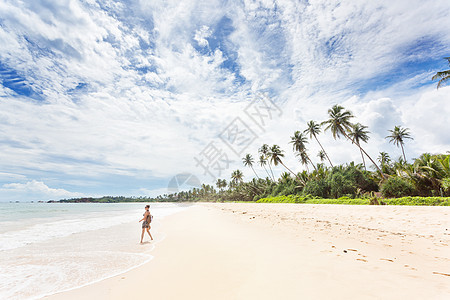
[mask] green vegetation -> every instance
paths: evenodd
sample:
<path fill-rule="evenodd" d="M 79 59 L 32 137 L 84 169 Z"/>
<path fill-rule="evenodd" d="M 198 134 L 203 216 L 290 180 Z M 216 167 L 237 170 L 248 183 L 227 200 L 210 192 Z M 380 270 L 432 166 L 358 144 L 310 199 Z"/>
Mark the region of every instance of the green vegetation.
<path fill-rule="evenodd" d="M 405 142 L 412 138 L 408 128 L 396 126 L 385 139 L 401 148 L 400 157 L 396 160 L 392 160 L 387 152 L 380 152 L 376 163 L 362 147 L 361 142 L 368 143 L 370 133 L 367 126 L 358 123 L 352 124 L 353 113 L 336 104 L 328 112 L 328 120 L 322 122 L 310 121 L 306 124 L 306 130 L 296 130 L 290 138 L 293 155 L 298 158 L 299 162 L 307 170 L 296 173 L 282 161 L 287 153 L 277 145 L 263 144 L 258 152 L 260 172 L 254 169 L 255 163 L 252 154 L 246 154 L 242 160 L 245 167 L 251 168 L 256 177 L 246 182 L 243 173 L 239 170 L 233 170 L 229 183 L 224 179 L 218 179 L 216 183 L 217 188 L 204 184 L 200 187 L 160 197 L 166 201 L 244 201 L 298 203 L 380 204 L 423 205 L 447 205 L 450 192 L 450 155 L 425 153 L 410 163 L 406 161 Z M 335 166 L 317 137 L 322 133 L 329 131 L 336 140 L 342 137 L 347 141 L 357 146 L 361 154 L 361 163 L 352 162 Z M 318 156 L 321 163 L 314 163 L 308 153 L 307 146 L 311 140 L 317 142 L 321 149 Z M 273 173 L 273 169 L 282 166 L 285 171 L 276 179 Z M 366 158 L 373 164 L 366 167 Z M 266 177 L 261 176 L 261 171 L 265 173 Z M 325 165 L 325 160 L 329 165 Z M 391 198 L 404 197 L 397 199 Z"/>
<path fill-rule="evenodd" d="M 352 124 L 353 113 L 335 104 L 328 112 L 328 120 L 322 122 L 308 121 L 306 130 L 296 130 L 290 138 L 293 154 L 307 170 L 296 173 L 283 162 L 286 154 L 278 145 L 263 144 L 259 149 L 257 154 L 259 166 L 264 169 L 255 170 L 255 161 L 250 153 L 245 155 L 242 161 L 244 166 L 251 168 L 256 177 L 246 182 L 243 173 L 239 169 L 232 172 L 228 182 L 226 179 L 216 179 L 216 187 L 206 184 L 187 191 L 162 195 L 155 198 L 142 197 L 136 198 L 115 197 L 89 198 L 62 200 L 62 202 L 188 202 L 201 201 L 224 202 L 235 202 L 300 203 L 346 204 L 429 205 L 449 205 L 450 189 L 450 154 L 433 154 L 425 153 L 411 162 L 407 161 L 405 151 L 405 141 L 412 138 L 408 129 L 396 125 L 386 139 L 401 148 L 401 156 L 396 160 L 392 160 L 387 152 L 380 152 L 376 163 L 362 147 L 361 142 L 368 143 L 370 133 L 367 126 L 358 123 Z M 357 146 L 361 154 L 361 163 L 352 162 L 340 165 L 333 165 L 332 161 L 319 141 L 318 134 L 329 131 L 336 140 L 342 137 L 347 141 Z M 319 153 L 320 163 L 314 163 L 308 153 L 308 136 L 320 145 L 321 149 Z M 275 178 L 273 168 L 282 167 L 287 171 L 282 173 L 279 178 Z M 365 157 L 373 164 L 366 167 Z M 264 170 L 265 178 L 260 174 Z M 324 165 L 324 161 L 328 162 L 329 166 Z"/>
<path fill-rule="evenodd" d="M 279 196 L 273 197 L 263 198 L 257 201 L 259 203 L 293 203 L 316 204 L 334 204 L 367 205 L 372 204 L 371 199 L 367 198 L 356 198 L 354 199 L 346 197 L 343 197 L 335 199 L 327 199 L 308 196 L 291 195 L 287 196 Z M 436 206 L 434 205 L 446 206 L 450 206 L 450 197 L 401 197 L 403 198 L 385 199 L 382 200 L 383 204 L 388 205 L 409 205 L 414 206 L 421 205 Z"/>

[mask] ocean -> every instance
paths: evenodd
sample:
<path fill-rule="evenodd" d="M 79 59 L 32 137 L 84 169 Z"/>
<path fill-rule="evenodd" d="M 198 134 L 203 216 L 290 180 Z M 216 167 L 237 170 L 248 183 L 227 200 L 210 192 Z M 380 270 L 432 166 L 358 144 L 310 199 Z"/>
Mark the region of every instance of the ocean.
<path fill-rule="evenodd" d="M 154 218 L 151 231 L 154 241 L 150 242 L 148 235 L 144 236 L 144 243 L 140 245 L 141 223 L 137 223 L 143 216 L 145 203 L 4 203 L 0 203 L 0 299 L 38 299 L 44 296 L 79 287 L 119 274 L 143 264 L 152 259 L 151 251 L 164 237 L 159 221 L 165 217 L 189 207 L 181 204 L 161 203 L 150 204 L 150 210 Z"/>

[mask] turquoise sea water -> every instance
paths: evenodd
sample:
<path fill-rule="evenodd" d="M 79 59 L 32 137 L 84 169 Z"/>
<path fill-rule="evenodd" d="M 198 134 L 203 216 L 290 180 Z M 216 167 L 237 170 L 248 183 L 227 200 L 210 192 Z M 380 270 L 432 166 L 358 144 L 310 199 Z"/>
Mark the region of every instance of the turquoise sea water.
<path fill-rule="evenodd" d="M 148 235 L 143 245 L 139 244 L 141 229 L 140 220 L 144 211 L 145 203 L 115 203 L 111 204 L 77 203 L 0 203 L 0 299 L 35 299 L 47 295 L 81 286 L 118 274 L 144 263 L 152 258 L 150 252 L 156 243 L 164 237 L 158 222 L 166 216 L 185 209 L 185 205 L 165 204 L 151 204 L 151 213 L 155 216 L 151 231 L 155 240 L 150 243 Z"/>

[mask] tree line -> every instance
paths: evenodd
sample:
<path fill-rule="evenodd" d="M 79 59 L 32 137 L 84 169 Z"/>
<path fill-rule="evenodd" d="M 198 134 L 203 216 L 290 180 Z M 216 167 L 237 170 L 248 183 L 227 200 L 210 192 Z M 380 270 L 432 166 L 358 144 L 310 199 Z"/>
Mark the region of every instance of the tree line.
<path fill-rule="evenodd" d="M 307 122 L 305 131 L 294 131 L 289 142 L 292 146 L 292 152 L 307 170 L 295 173 L 284 161 L 285 151 L 278 145 L 263 144 L 258 150 L 256 161 L 251 153 L 247 153 L 242 159 L 243 166 L 252 169 L 255 177 L 246 182 L 242 171 L 238 169 L 233 171 L 229 179 L 217 179 L 215 186 L 204 184 L 191 190 L 161 196 L 172 201 L 255 201 L 262 198 L 286 195 L 309 195 L 323 198 L 356 197 L 371 197 L 375 196 L 386 197 L 421 196 L 450 196 L 450 175 L 449 154 L 433 154 L 425 153 L 408 164 L 405 152 L 405 141 L 413 139 L 408 129 L 401 126 L 396 126 L 388 132 L 386 139 L 401 149 L 401 155 L 395 161 L 385 152 L 380 152 L 377 158 L 371 157 L 363 147 L 363 143 L 367 143 L 370 137 L 368 127 L 359 123 L 352 123 L 353 114 L 340 105 L 334 105 L 328 112 L 328 119 L 322 122 L 311 121 Z M 359 149 L 361 156 L 361 163 L 352 162 L 335 166 L 319 139 L 320 133 L 330 132 L 335 140 L 342 138 Z M 317 153 L 320 163 L 314 164 L 308 151 L 307 146 L 310 141 L 316 142 L 321 150 Z M 285 169 L 277 179 L 274 175 L 273 168 L 281 167 Z M 258 164 L 262 169 L 264 176 L 258 175 L 255 168 Z M 372 170 L 367 168 L 366 159 L 371 163 Z"/>

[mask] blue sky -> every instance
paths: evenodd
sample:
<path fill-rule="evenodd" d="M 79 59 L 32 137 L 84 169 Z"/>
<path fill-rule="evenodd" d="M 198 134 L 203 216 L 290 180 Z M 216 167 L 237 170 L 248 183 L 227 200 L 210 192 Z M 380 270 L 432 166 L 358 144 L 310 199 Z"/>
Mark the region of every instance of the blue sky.
<path fill-rule="evenodd" d="M 262 129 L 253 128 L 257 138 L 246 150 L 255 156 L 261 143 L 278 144 L 286 151 L 285 163 L 297 172 L 303 170 L 287 143 L 295 130 L 304 130 L 308 120 L 324 121 L 328 108 L 337 103 L 352 111 L 356 121 L 369 126 L 371 137 L 366 149 L 373 157 L 385 150 L 395 159 L 402 153 L 383 138 L 394 125 L 409 127 L 414 139 L 406 144 L 407 157 L 414 158 L 424 152 L 444 152 L 450 150 L 450 86 L 436 90 L 436 83 L 429 80 L 435 72 L 448 67 L 443 59 L 450 52 L 450 2 L 446 0 L 428 1 L 287 1 L 77 1 L 16 1 L 0 0 L 0 201 L 21 200 L 43 200 L 87 196 L 115 195 L 154 196 L 167 191 L 168 181 L 177 174 L 188 171 L 209 184 L 215 180 L 203 173 L 194 160 L 211 141 L 227 151 L 218 136 L 237 116 L 248 123 L 244 109 L 262 94 L 270 98 L 282 111 L 282 115 L 273 119 Z M 335 163 L 360 162 L 359 152 L 343 140 L 334 141 L 329 133 L 318 136 Z M 247 179 L 252 177 L 252 171 L 243 167 L 240 159 L 229 152 L 231 163 L 220 177 L 227 178 L 235 168 L 242 169 Z M 312 140 L 307 148 L 313 160 L 317 160 L 318 146 Z"/>

